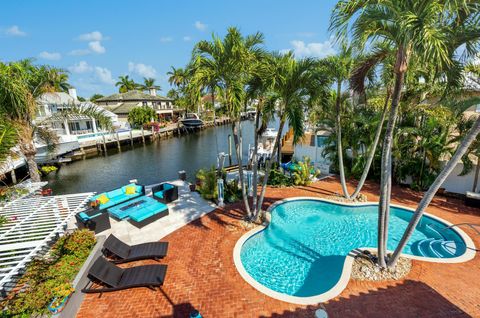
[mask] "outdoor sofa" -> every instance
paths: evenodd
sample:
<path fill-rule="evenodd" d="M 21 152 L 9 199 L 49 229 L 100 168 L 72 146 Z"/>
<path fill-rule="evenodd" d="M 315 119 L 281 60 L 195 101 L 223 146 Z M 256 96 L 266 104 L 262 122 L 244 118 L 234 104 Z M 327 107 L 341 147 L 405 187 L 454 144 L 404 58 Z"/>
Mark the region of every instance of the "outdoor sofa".
<path fill-rule="evenodd" d="M 90 230 L 95 232 L 96 234 L 111 228 L 110 222 L 109 215 L 106 210 L 87 209 L 89 210 L 77 213 L 75 216 L 77 223 L 79 229 L 86 228 Z"/>
<path fill-rule="evenodd" d="M 145 190 L 144 186 L 131 183 L 120 188 L 116 189 L 106 192 L 98 194 L 94 196 L 90 199 L 90 203 L 97 202 L 99 203 L 97 207 L 98 209 L 102 210 L 119 204 L 130 200 L 136 198 L 145 194 Z"/>
<path fill-rule="evenodd" d="M 147 287 L 153 289 L 162 285 L 164 281 L 167 269 L 167 265 L 160 264 L 139 266 L 128 268 L 121 268 L 113 264 L 101 256 L 100 256 L 90 268 L 87 275 L 90 281 L 81 291 L 85 293 L 97 293 L 108 292 L 132 288 L 139 287 Z M 94 282 L 99 283 L 104 287 L 96 288 L 92 288 Z"/>
<path fill-rule="evenodd" d="M 169 203 L 178 199 L 178 187 L 172 184 L 168 183 L 163 183 L 161 184 L 156 186 L 152 188 L 152 197 L 156 199 L 158 201 L 164 203 Z"/>
<path fill-rule="evenodd" d="M 102 251 L 105 256 L 112 258 L 111 262 L 118 264 L 121 263 L 145 259 L 153 259 L 157 260 L 165 257 L 168 250 L 168 242 L 151 242 L 134 245 L 131 246 L 123 242 L 113 235 L 110 235 L 104 243 Z"/>

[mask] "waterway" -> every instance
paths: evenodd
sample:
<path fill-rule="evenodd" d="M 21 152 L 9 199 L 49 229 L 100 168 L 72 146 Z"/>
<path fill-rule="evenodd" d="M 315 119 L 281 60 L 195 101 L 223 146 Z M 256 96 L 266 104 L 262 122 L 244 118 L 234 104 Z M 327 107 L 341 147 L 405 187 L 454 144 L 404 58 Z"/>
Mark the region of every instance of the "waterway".
<path fill-rule="evenodd" d="M 86 192 L 94 191 L 99 192 L 107 191 L 126 184 L 132 179 L 137 179 L 140 184 L 148 185 L 178 178 L 178 170 L 185 170 L 190 181 L 194 181 L 196 172 L 200 169 L 216 165 L 218 152 L 228 153 L 228 137 L 231 133 L 231 125 L 226 125 L 206 129 L 178 137 L 158 140 L 145 144 L 136 144 L 133 149 L 129 146 L 123 146 L 121 152 L 115 149 L 110 149 L 107 156 L 100 156 L 73 162 L 61 167 L 57 172 L 53 172 L 44 179 L 49 182 L 48 187 L 52 188 L 54 194 L 60 194 Z M 243 141 L 243 154 L 246 159 L 249 144 L 253 144 L 253 121 L 242 121 Z M 237 162 L 232 137 L 232 157 L 234 163 Z M 277 124 L 273 122 L 268 126 L 277 128 Z M 229 163 L 227 158 L 226 165 Z"/>

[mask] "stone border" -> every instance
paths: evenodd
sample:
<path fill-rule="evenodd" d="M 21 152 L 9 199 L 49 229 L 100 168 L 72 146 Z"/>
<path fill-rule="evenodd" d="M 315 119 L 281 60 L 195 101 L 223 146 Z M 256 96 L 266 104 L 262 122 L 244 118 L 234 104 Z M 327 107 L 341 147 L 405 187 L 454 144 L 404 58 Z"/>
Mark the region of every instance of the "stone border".
<path fill-rule="evenodd" d="M 259 291 L 273 298 L 290 303 L 305 305 L 311 305 L 327 301 L 339 295 L 346 287 L 349 281 L 355 256 L 362 250 L 367 249 L 375 253 L 377 248 L 364 248 L 360 247 L 351 251 L 346 257 L 340 278 L 332 288 L 326 292 L 318 295 L 307 297 L 303 297 L 293 296 L 278 292 L 268 288 L 257 281 L 247 272 L 242 263 L 240 255 L 243 245 L 247 240 L 265 229 L 268 225 L 271 219 L 271 213 L 274 208 L 286 202 L 302 200 L 308 200 L 326 202 L 346 206 L 365 206 L 378 205 L 378 202 L 352 203 L 339 202 L 322 198 L 308 197 L 295 197 L 278 201 L 271 205 L 267 210 L 266 224 L 253 229 L 244 234 L 237 242 L 234 248 L 233 253 L 234 263 L 239 273 L 246 282 Z M 464 231 L 459 228 L 452 228 L 463 240 L 466 246 L 466 252 L 460 256 L 452 258 L 437 258 L 425 257 L 403 254 L 401 256 L 411 259 L 439 263 L 459 263 L 469 261 L 475 257 L 475 246 L 473 241 Z M 429 213 L 423 213 L 427 216 L 448 226 L 454 225 L 453 224 Z M 414 212 L 414 209 L 398 205 L 392 204 L 390 206 Z M 387 252 L 392 253 L 389 249 Z"/>

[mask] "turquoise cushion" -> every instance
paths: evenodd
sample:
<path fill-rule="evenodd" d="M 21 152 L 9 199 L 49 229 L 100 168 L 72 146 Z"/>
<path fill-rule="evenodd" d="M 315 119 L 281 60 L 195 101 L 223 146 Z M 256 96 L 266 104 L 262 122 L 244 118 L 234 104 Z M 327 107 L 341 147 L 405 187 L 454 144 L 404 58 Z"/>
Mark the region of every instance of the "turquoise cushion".
<path fill-rule="evenodd" d="M 142 186 L 138 185 L 136 185 L 136 192 L 140 194 L 141 192 L 142 194 Z"/>
<path fill-rule="evenodd" d="M 124 191 L 120 188 L 121 189 L 117 189 L 107 192 L 107 196 L 110 198 L 113 198 L 119 196 L 124 195 Z"/>
<path fill-rule="evenodd" d="M 160 192 L 155 192 L 154 195 L 155 196 L 162 199 L 164 198 L 163 191 L 158 191 Z"/>
<path fill-rule="evenodd" d="M 84 221 L 88 220 L 91 218 L 84 212 L 80 212 L 79 215 L 80 218 Z"/>

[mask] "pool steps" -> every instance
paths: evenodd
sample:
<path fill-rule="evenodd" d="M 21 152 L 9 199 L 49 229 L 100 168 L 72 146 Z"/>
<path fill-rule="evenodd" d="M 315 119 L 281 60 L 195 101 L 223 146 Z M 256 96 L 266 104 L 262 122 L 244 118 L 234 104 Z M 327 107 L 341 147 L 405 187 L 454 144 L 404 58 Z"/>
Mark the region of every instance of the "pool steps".
<path fill-rule="evenodd" d="M 448 258 L 457 256 L 457 245 L 455 241 L 451 240 L 442 233 L 442 229 L 437 227 L 432 224 L 427 224 L 425 227 L 431 234 L 434 237 L 417 241 L 412 244 L 412 249 L 420 255 L 425 257 L 444 258 Z"/>

